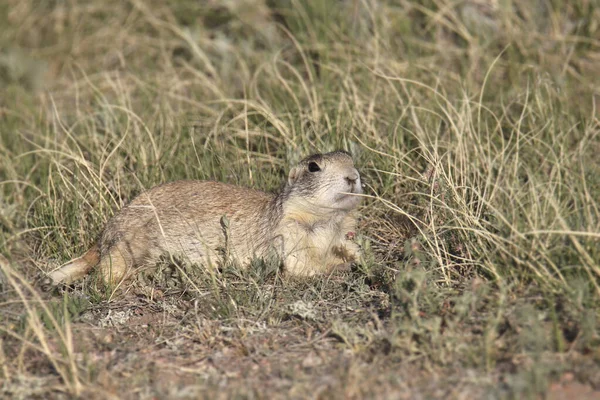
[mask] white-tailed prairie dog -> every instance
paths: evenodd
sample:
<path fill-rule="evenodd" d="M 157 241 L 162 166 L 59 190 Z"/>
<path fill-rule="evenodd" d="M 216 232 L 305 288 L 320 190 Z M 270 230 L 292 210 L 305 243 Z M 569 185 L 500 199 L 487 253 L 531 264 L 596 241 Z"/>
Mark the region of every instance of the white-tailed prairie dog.
<path fill-rule="evenodd" d="M 352 240 L 356 222 L 356 209 L 361 199 L 362 188 L 360 176 L 349 153 L 336 151 L 328 153 L 311 155 L 292 168 L 282 190 L 274 194 L 213 181 L 182 180 L 156 186 L 136 197 L 109 220 L 98 241 L 82 256 L 71 261 L 48 275 L 54 284 L 69 283 L 82 277 L 96 266 L 106 281 L 113 283 L 120 281 L 139 268 L 155 266 L 162 255 L 173 255 L 195 264 L 211 267 L 219 264 L 223 259 L 223 251 L 243 265 L 255 257 L 266 257 L 274 254 L 282 261 L 284 273 L 305 276 L 328 272 L 360 259 L 360 249 Z"/>

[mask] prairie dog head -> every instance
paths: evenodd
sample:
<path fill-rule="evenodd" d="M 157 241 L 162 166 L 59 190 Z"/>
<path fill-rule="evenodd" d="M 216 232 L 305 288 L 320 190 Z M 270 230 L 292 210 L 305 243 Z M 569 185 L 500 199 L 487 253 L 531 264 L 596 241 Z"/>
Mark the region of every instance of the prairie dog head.
<path fill-rule="evenodd" d="M 315 207 L 320 210 L 343 211 L 348 211 L 359 205 L 361 198 L 362 188 L 360 176 L 349 153 L 342 151 L 336 151 L 328 153 L 312 155 L 304 159 L 290 171 L 288 178 L 287 192 L 291 201 L 302 203 Z"/>

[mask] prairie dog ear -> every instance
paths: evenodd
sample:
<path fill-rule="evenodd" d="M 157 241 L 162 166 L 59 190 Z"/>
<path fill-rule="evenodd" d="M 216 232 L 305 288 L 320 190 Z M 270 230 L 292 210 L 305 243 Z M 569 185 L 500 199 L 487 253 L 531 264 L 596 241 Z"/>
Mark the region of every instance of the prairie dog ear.
<path fill-rule="evenodd" d="M 294 166 L 290 171 L 288 177 L 288 183 L 289 185 L 293 185 L 296 182 L 300 175 L 301 171 L 301 167 L 299 166 Z"/>

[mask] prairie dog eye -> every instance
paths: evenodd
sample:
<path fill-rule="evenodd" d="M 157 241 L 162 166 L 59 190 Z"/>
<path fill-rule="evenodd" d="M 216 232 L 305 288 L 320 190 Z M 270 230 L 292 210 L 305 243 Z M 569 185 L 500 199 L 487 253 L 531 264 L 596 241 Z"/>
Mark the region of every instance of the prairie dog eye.
<path fill-rule="evenodd" d="M 321 170 L 321 169 L 317 163 L 315 162 L 309 162 L 308 165 L 308 171 L 311 172 L 317 172 Z"/>

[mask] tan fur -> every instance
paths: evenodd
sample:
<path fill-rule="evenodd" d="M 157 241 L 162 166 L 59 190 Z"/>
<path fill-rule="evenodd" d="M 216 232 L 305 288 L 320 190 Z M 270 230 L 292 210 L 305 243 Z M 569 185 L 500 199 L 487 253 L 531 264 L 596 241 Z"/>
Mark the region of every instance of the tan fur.
<path fill-rule="evenodd" d="M 109 220 L 98 242 L 83 256 L 73 260 L 50 274 L 53 284 L 68 283 L 80 278 L 97 265 L 105 280 L 114 283 L 128 276 L 137 268 L 156 265 L 162 255 L 171 255 L 211 268 L 219 265 L 225 254 L 246 265 L 253 257 L 266 257 L 274 253 L 281 258 L 286 272 L 295 275 L 312 275 L 345 266 L 360 257 L 360 250 L 354 242 L 346 239 L 346 234 L 355 230 L 356 219 L 354 211 L 360 200 L 356 194 L 362 193 L 360 178 L 349 155 L 342 151 L 307 157 L 290 171 L 288 182 L 280 193 L 273 194 L 212 181 L 177 181 L 157 186 L 138 196 Z"/>

